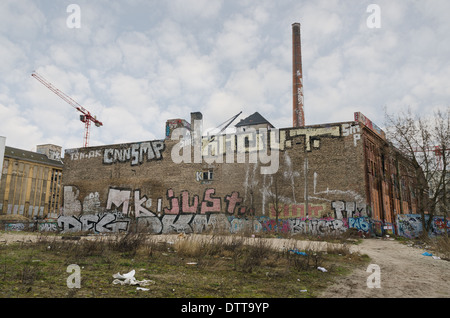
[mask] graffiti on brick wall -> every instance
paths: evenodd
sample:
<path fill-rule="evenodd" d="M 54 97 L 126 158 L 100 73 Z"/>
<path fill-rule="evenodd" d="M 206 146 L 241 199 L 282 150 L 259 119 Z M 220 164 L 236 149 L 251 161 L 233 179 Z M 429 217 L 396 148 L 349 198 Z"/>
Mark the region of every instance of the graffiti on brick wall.
<path fill-rule="evenodd" d="M 365 233 L 369 233 L 371 230 L 371 223 L 368 217 L 351 217 L 349 218 L 348 219 L 348 228 L 352 228 L 355 229 L 359 232 Z"/>
<path fill-rule="evenodd" d="M 414 238 L 419 236 L 421 234 L 422 230 L 422 219 L 420 215 L 415 215 L 409 214 L 411 215 L 398 215 L 397 218 L 398 230 L 400 235 L 410 238 Z"/>
<path fill-rule="evenodd" d="M 259 217 L 258 219 L 261 225 L 261 230 L 267 232 L 274 232 L 290 234 L 296 234 L 320 236 L 325 235 L 339 235 L 345 232 L 348 227 L 346 220 L 338 220 L 330 218 L 304 218 L 284 219 L 280 219 L 277 221 L 268 217 Z"/>
<path fill-rule="evenodd" d="M 404 215 L 397 215 L 397 222 L 398 234 L 402 236 L 410 238 L 414 238 L 418 237 L 422 234 L 423 230 L 422 221 L 422 216 L 418 214 L 408 214 Z M 434 217 L 432 221 L 431 226 L 430 236 L 434 236 L 441 235 L 446 233 L 450 233 L 450 219 L 447 218 L 446 220 L 442 217 Z M 425 222 L 429 221 L 428 220 L 429 216 L 426 216 Z"/>
<path fill-rule="evenodd" d="M 162 158 L 162 153 L 165 149 L 165 145 L 164 141 L 149 141 L 147 142 L 136 143 L 132 144 L 120 145 L 114 148 L 108 148 L 104 150 L 103 159 L 103 163 L 107 164 L 122 163 L 130 162 L 131 166 L 141 164 L 146 161 L 161 160 Z"/>
<path fill-rule="evenodd" d="M 178 128 L 186 128 L 187 131 L 189 131 L 191 127 L 190 126 L 190 122 L 189 124 L 186 120 L 180 119 L 174 119 L 170 120 L 167 120 L 166 123 L 166 134 L 165 132 L 166 138 L 171 138 L 171 135 L 172 131 Z"/>
<path fill-rule="evenodd" d="M 28 228 L 29 228 L 33 227 L 26 223 L 16 222 L 14 223 L 6 223 L 5 226 L 5 231 L 24 231 Z"/>
<path fill-rule="evenodd" d="M 299 137 L 305 137 L 305 150 L 309 152 L 315 149 L 319 149 L 321 142 L 321 137 L 340 137 L 341 135 L 340 126 L 330 126 L 328 127 L 302 128 L 285 130 L 280 131 L 280 150 L 283 150 L 287 148 L 292 148 L 295 143 L 296 143 L 295 139 Z"/>
<path fill-rule="evenodd" d="M 101 204 L 98 192 L 94 192 L 85 197 L 83 201 L 83 213 L 97 213 L 101 212 Z"/>
<path fill-rule="evenodd" d="M 152 216 L 156 215 L 149 209 L 152 207 L 152 200 L 145 195 L 141 195 L 140 190 L 132 190 L 126 189 L 110 188 L 108 193 L 108 197 L 106 207 L 107 212 L 112 209 L 121 209 L 122 215 L 132 215 L 136 217 L 143 216 Z"/>
<path fill-rule="evenodd" d="M 181 214 L 142 216 L 135 218 L 131 218 L 116 210 L 106 212 L 76 216 L 59 216 L 56 221 L 48 220 L 36 222 L 4 222 L 4 231 L 18 231 L 37 230 L 41 232 L 82 232 L 105 233 L 127 232 L 131 230 L 151 234 L 190 233 L 201 233 L 211 231 L 215 233 L 237 233 L 242 232 L 253 233 L 264 232 L 320 236 L 327 235 L 339 235 L 351 228 L 361 233 L 366 234 L 370 232 L 379 235 L 393 231 L 383 230 L 385 223 L 365 217 L 358 217 L 338 220 L 329 217 L 321 218 L 303 218 L 281 219 L 277 221 L 267 216 L 252 217 L 233 215 L 223 213 L 189 214 Z M 422 231 L 420 215 L 399 215 L 398 220 L 399 235 L 411 238 L 418 237 Z M 431 236 L 445 233 L 450 231 L 450 219 L 445 220 L 441 217 L 435 217 L 432 225 Z"/>
<path fill-rule="evenodd" d="M 309 209 L 307 214 L 304 203 L 298 203 L 296 204 L 280 204 L 278 208 L 279 209 L 278 218 L 282 219 L 291 218 L 302 218 L 306 217 L 313 218 L 321 218 L 329 215 L 329 211 L 327 208 L 327 204 L 308 204 Z M 333 212 L 333 219 L 355 218 L 367 216 L 367 211 L 366 204 L 354 202 L 338 201 L 333 201 L 331 204 L 331 209 Z M 274 205 L 271 202 L 269 205 L 269 215 L 272 219 L 277 217 Z"/>
<path fill-rule="evenodd" d="M 65 157 L 69 157 L 70 155 L 70 159 L 74 161 L 77 160 L 89 159 L 93 158 L 102 157 L 102 151 L 100 150 L 91 150 L 86 152 L 79 149 L 67 149 L 65 152 Z"/>
<path fill-rule="evenodd" d="M 289 220 L 291 231 L 289 231 L 293 234 L 298 234 L 321 235 L 339 235 L 345 232 L 347 228 L 345 220 L 340 220 L 328 218 L 323 219 L 295 219 Z"/>
<path fill-rule="evenodd" d="M 139 189 L 134 190 L 123 188 L 109 188 L 106 206 L 102 207 L 100 197 L 98 192 L 89 193 L 84 199 L 80 198 L 80 190 L 73 186 L 64 186 L 64 215 L 92 214 L 119 210 L 124 215 L 135 217 L 154 216 L 158 213 L 162 212 L 166 215 L 193 214 L 222 213 L 233 215 L 253 215 L 255 210 L 243 205 L 243 199 L 238 192 L 235 191 L 222 197 L 216 195 L 216 190 L 212 188 L 205 189 L 202 197 L 196 194 L 190 194 L 189 191 L 182 191 L 179 195 L 172 189 L 168 189 L 166 195 L 168 206 L 162 207 L 163 198 L 157 198 L 157 204 L 154 205 L 152 199 L 141 193 Z"/>
<path fill-rule="evenodd" d="M 450 220 L 448 217 L 446 220 L 442 217 L 436 217 L 434 218 L 433 227 L 433 233 L 436 235 L 441 235 L 450 232 Z"/>
<path fill-rule="evenodd" d="M 75 187 L 71 186 L 64 186 L 63 196 L 64 196 L 63 210 L 66 215 L 70 215 L 77 214 L 81 213 L 82 209 L 80 200 L 78 199 L 79 197 L 79 191 L 80 190 Z"/>
<path fill-rule="evenodd" d="M 332 204 L 332 208 L 334 212 L 334 218 L 338 219 L 356 217 L 361 217 L 368 216 L 367 213 L 367 205 L 364 203 L 340 201 L 333 201 Z"/>
<path fill-rule="evenodd" d="M 190 195 L 188 191 L 182 191 L 180 196 L 176 196 L 172 188 L 167 191 L 167 198 L 169 202 L 169 207 L 164 207 L 164 214 L 174 214 L 176 215 L 182 213 L 184 214 L 189 213 L 197 214 L 216 213 L 224 212 L 227 214 L 235 214 L 244 215 L 249 213 L 253 213 L 253 210 L 245 206 L 242 206 L 243 199 L 237 191 L 233 192 L 223 197 L 217 197 L 215 194 L 215 189 L 211 188 L 205 190 L 201 202 L 198 195 Z"/>
<path fill-rule="evenodd" d="M 57 222 L 58 226 L 62 232 L 84 232 L 107 233 L 111 233 L 124 232 L 128 231 L 130 219 L 124 216 L 119 212 L 107 212 L 109 213 L 91 214 L 83 215 L 78 217 L 76 216 L 62 216 L 58 217 Z"/>
<path fill-rule="evenodd" d="M 151 216 L 155 214 L 150 209 L 152 206 L 152 200 L 141 194 L 139 189 L 135 190 L 116 188 L 109 188 L 106 204 L 106 207 L 102 207 L 100 197 L 98 192 L 90 193 L 85 197 L 81 203 L 82 198 L 79 198 L 79 189 L 73 186 L 64 186 L 64 202 L 63 206 L 64 215 L 95 214 L 115 210 L 120 210 L 125 215 L 132 215 L 136 217 L 143 216 Z M 161 199 L 158 199 L 158 206 L 160 206 Z M 160 211 L 161 207 L 157 210 Z"/>
<path fill-rule="evenodd" d="M 303 218 L 308 216 L 311 218 L 321 218 L 325 214 L 327 214 L 326 208 L 327 204 L 308 204 L 309 209 L 307 214 L 304 203 L 300 203 L 296 204 L 281 204 L 278 208 L 279 212 L 278 213 L 278 218 L 282 219 L 299 218 Z M 277 218 L 276 211 L 274 204 L 270 203 L 269 206 L 269 216 L 272 218 Z"/>
<path fill-rule="evenodd" d="M 342 136 L 348 136 L 352 135 L 353 137 L 354 146 L 356 147 L 357 145 L 358 140 L 360 140 L 361 139 L 360 128 L 359 124 L 352 124 L 346 123 L 348 124 L 342 124 Z"/>
<path fill-rule="evenodd" d="M 231 216 L 230 218 L 229 216 L 230 224 L 230 232 L 233 233 L 240 233 L 244 232 L 257 233 L 261 232 L 263 229 L 261 222 L 256 218 L 251 219 L 243 218 L 237 218 L 233 216 Z"/>
<path fill-rule="evenodd" d="M 138 231 L 147 233 L 156 234 L 185 233 L 187 234 L 192 233 L 201 233 L 206 231 L 221 232 L 229 232 L 231 227 L 231 223 L 225 214 L 221 213 L 217 214 L 192 214 L 170 215 L 164 215 L 161 217 L 153 216 L 155 217 L 141 217 L 136 219 Z"/>
<path fill-rule="evenodd" d="M 59 231 L 58 224 L 57 222 L 44 222 L 42 223 L 38 223 L 38 231 L 43 232 L 57 232 Z"/>

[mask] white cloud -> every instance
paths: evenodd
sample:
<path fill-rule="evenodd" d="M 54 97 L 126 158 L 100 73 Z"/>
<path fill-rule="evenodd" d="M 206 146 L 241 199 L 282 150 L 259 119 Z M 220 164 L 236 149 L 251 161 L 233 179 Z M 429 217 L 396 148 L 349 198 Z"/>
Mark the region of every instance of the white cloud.
<path fill-rule="evenodd" d="M 236 14 L 232 19 L 225 22 L 223 30 L 218 35 L 216 41 L 216 45 L 214 53 L 214 57 L 218 59 L 218 61 L 227 63 L 234 68 L 237 69 L 244 67 L 247 63 L 253 63 L 255 58 L 257 57 L 261 48 L 261 34 L 258 33 L 258 25 L 254 20 L 244 17 L 240 14 Z"/>
<path fill-rule="evenodd" d="M 0 1 L 1 20 L 0 18 L 0 32 L 4 35 L 23 43 L 26 45 L 26 41 L 33 41 L 44 29 L 44 25 L 46 21 L 45 15 L 36 5 L 35 1 L 27 0 L 17 1 L 7 0 Z"/>
<path fill-rule="evenodd" d="M 221 7 L 222 9 L 223 0 L 172 0 L 168 2 L 168 6 L 170 10 L 174 15 L 177 20 L 182 19 L 209 19 L 207 20 L 214 19 L 219 14 Z"/>
<path fill-rule="evenodd" d="M 23 113 L 23 110 L 9 97 L 4 95 L 0 95 L 0 112 L 2 120 L 2 124 L 0 126 L 0 136 L 6 137 L 6 145 L 27 150 L 31 150 L 34 145 L 40 143 L 45 137 L 38 127 L 32 124 Z"/>
<path fill-rule="evenodd" d="M 300 22 L 302 26 L 302 49 L 306 122 L 310 124 L 352 120 L 354 111 L 362 111 L 381 127 L 384 105 L 394 111 L 399 107 L 411 105 L 418 111 L 426 112 L 437 107 L 448 107 L 449 92 L 446 84 L 450 70 L 447 60 L 450 52 L 448 11 L 450 4 L 447 0 L 436 0 L 423 2 L 380 0 L 382 28 L 370 30 L 366 24 L 368 4 L 357 0 L 277 1 L 172 0 L 168 2 L 136 0 L 128 1 L 78 1 L 81 11 L 81 29 L 69 29 L 66 24 L 68 3 L 2 0 L 0 4 L 0 72 L 5 75 L 0 83 L 0 117 L 10 119 L 0 126 L 0 134 L 25 149 L 51 141 L 65 147 L 80 147 L 84 126 L 78 119 L 78 112 L 30 76 L 34 69 L 97 116 L 105 125 L 100 128 L 92 127 L 90 142 L 97 145 L 164 137 L 165 120 L 175 118 L 189 119 L 191 111 L 202 111 L 206 126 L 214 127 L 243 110 L 242 118 L 257 111 L 278 128 L 292 125 L 292 70 L 291 23 Z"/>

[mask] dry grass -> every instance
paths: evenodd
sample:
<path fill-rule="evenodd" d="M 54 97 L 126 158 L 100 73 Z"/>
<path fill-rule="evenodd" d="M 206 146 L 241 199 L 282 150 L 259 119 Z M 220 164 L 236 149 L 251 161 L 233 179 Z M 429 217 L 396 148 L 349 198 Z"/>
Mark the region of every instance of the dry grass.
<path fill-rule="evenodd" d="M 213 297 L 227 298 L 246 297 L 288 298 L 295 297 L 314 297 L 333 280 L 335 276 L 345 273 L 350 266 L 364 266 L 367 260 L 355 257 L 350 260 L 345 255 L 348 248 L 332 245 L 319 252 L 313 242 L 302 249 L 306 256 L 294 253 L 288 249 L 274 248 L 270 240 L 229 235 L 225 236 L 188 236 L 171 241 L 162 241 L 160 236 L 155 236 L 129 233 L 129 234 L 110 236 L 81 236 L 41 235 L 35 243 L 20 243 L 0 246 L 0 297 L 96 297 L 101 298 L 120 297 L 135 298 L 148 297 L 155 298 L 190 297 L 194 298 Z M 118 272 L 126 273 L 134 268 L 137 280 L 149 279 L 155 282 L 146 293 L 136 292 L 136 286 L 121 286 L 112 284 L 112 275 Z M 66 280 L 69 275 L 66 270 L 69 264 L 78 264 L 81 269 L 81 289 L 69 289 L 66 284 Z M 324 273 L 317 270 L 318 266 L 326 267 L 329 271 Z M 309 291 L 300 293 L 300 289 Z M 293 244 L 292 249 L 298 248 Z"/>
<path fill-rule="evenodd" d="M 442 259 L 449 260 L 450 262 L 450 238 L 444 235 L 442 236 L 427 240 L 428 245 L 430 245 L 432 249 L 433 250 L 437 252 L 437 254 L 439 254 Z"/>

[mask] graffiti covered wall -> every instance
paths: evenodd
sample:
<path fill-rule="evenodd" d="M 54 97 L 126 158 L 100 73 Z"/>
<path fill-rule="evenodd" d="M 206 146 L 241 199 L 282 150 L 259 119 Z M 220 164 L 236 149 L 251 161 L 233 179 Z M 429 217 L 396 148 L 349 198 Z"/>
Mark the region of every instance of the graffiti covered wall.
<path fill-rule="evenodd" d="M 225 135 L 214 138 L 204 136 L 197 140 L 190 133 L 188 125 L 170 123 L 166 139 L 79 149 L 67 149 L 64 159 L 65 168 L 63 182 L 64 201 L 59 228 L 65 230 L 86 229 L 98 232 L 113 230 L 133 230 L 139 228 L 152 233 L 187 232 L 200 232 L 210 228 L 227 230 L 232 232 L 244 228 L 262 231 L 280 230 L 292 233 L 341 233 L 350 227 L 361 233 L 368 233 L 379 228 L 381 233 L 388 225 L 372 221 L 375 201 L 368 197 L 367 166 L 365 155 L 365 130 L 361 122 L 350 122 L 266 131 L 249 130 L 237 135 Z M 263 173 L 263 169 L 269 167 L 277 168 L 269 173 Z M 200 146 L 200 153 L 197 159 L 196 146 Z M 184 129 L 181 134 L 176 130 L 180 127 Z M 106 217 L 109 212 L 115 215 Z"/>
<path fill-rule="evenodd" d="M 422 216 L 418 214 L 408 214 L 404 215 L 397 215 L 397 222 L 398 234 L 405 237 L 410 238 L 416 238 L 420 236 L 423 231 L 422 220 Z M 434 217 L 431 223 L 431 227 L 430 236 L 436 236 L 441 235 L 446 233 L 450 233 L 450 219 L 445 220 L 443 217 Z M 426 216 L 425 222 L 429 221 L 428 220 L 428 216 Z"/>
<path fill-rule="evenodd" d="M 242 217 L 221 213 L 141 216 L 136 218 L 131 218 L 117 211 L 77 216 L 60 216 L 56 219 L 41 220 L 34 222 L 13 221 L 15 222 L 1 221 L 3 231 L 28 231 L 74 233 L 86 232 L 99 234 L 129 232 L 129 231 L 152 234 L 202 233 L 212 231 L 216 233 L 274 233 L 309 235 L 313 236 L 338 235 L 345 233 L 349 229 L 353 229 L 361 235 L 368 236 L 375 235 L 376 226 L 380 226 L 379 221 L 374 221 L 367 217 L 359 217 L 338 219 L 328 218 L 305 218 L 285 219 L 277 221 L 268 217 Z M 409 238 L 418 238 L 422 231 L 420 215 L 398 215 L 398 229 L 394 227 L 389 231 L 384 233 L 392 233 Z M 450 218 L 445 223 L 442 218 L 436 217 L 432 223 L 432 229 L 429 234 L 433 237 L 445 233 L 450 233 Z"/>
<path fill-rule="evenodd" d="M 280 219 L 276 223 L 274 207 L 270 205 L 271 213 L 267 216 L 257 216 L 252 208 L 242 205 L 243 199 L 239 192 L 235 191 L 223 197 L 217 196 L 214 188 L 207 188 L 202 195 L 190 194 L 188 190 L 177 193 L 172 189 L 167 189 L 165 199 L 161 198 L 153 199 L 141 194 L 140 190 L 110 188 L 105 206 L 101 206 L 101 199 L 97 193 L 92 193 L 83 198 L 79 198 L 79 190 L 74 186 L 66 186 L 64 190 L 67 205 L 76 207 L 82 211 L 87 211 L 91 214 L 69 215 L 63 215 L 57 218 L 57 230 L 64 232 L 80 232 L 85 231 L 97 233 L 111 233 L 131 231 L 136 231 L 154 234 L 183 233 L 200 233 L 211 230 L 235 233 L 243 231 L 258 232 L 280 232 L 294 234 L 317 235 L 336 235 L 344 233 L 348 228 L 354 228 L 363 233 L 367 233 L 371 230 L 369 223 L 366 219 L 366 210 L 354 202 L 333 201 L 327 209 L 337 211 L 332 218 L 320 213 L 327 210 L 326 204 L 310 204 L 309 213 L 305 214 L 305 204 L 291 205 L 284 205 Z M 161 203 L 167 201 L 167 206 Z M 55 230 L 53 225 L 50 229 Z"/>

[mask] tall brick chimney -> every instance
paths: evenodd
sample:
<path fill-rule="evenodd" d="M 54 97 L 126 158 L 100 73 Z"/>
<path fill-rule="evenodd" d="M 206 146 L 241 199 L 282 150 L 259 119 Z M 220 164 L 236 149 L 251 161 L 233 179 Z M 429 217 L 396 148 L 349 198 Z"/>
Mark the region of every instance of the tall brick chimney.
<path fill-rule="evenodd" d="M 300 23 L 292 23 L 292 34 L 293 56 L 293 127 L 304 127 L 305 125 L 304 105 L 303 84 L 302 60 L 301 49 L 301 40 Z"/>

